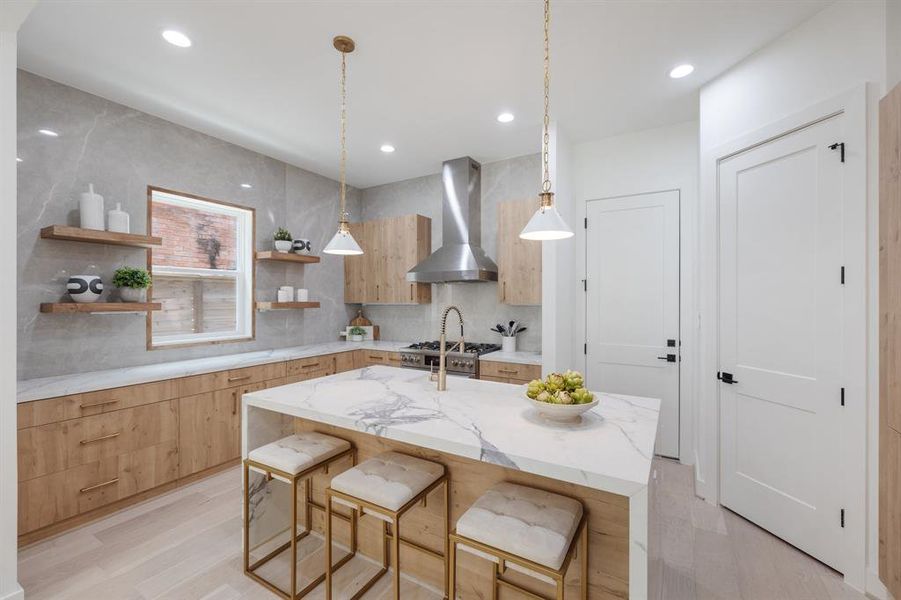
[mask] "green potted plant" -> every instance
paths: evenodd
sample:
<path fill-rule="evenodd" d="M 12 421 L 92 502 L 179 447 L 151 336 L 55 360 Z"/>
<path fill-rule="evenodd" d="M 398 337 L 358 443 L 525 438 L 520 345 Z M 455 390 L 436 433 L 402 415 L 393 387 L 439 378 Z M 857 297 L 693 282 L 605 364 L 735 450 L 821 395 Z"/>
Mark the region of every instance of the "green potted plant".
<path fill-rule="evenodd" d="M 286 228 L 278 228 L 273 236 L 275 249 L 279 252 L 287 253 L 291 251 L 293 244 L 293 236 Z"/>
<path fill-rule="evenodd" d="M 150 273 L 145 268 L 137 268 L 126 266 L 116 270 L 113 279 L 113 283 L 119 290 L 121 299 L 125 302 L 146 302 L 146 290 L 150 286 L 152 281 Z"/>
<path fill-rule="evenodd" d="M 350 341 L 359 342 L 363 341 L 366 334 L 366 330 L 362 327 L 358 326 L 355 326 L 349 329 L 349 335 Z"/>

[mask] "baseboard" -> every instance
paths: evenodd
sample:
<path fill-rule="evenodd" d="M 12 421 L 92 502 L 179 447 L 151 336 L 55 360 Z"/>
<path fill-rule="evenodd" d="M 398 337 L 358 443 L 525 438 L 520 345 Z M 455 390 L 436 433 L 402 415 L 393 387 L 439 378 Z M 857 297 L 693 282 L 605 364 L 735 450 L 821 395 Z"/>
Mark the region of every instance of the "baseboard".
<path fill-rule="evenodd" d="M 878 574 L 868 569 L 866 573 L 866 586 L 865 593 L 867 596 L 876 600 L 892 600 L 886 588 L 879 578 Z"/>
<path fill-rule="evenodd" d="M 2 596 L 0 596 L 0 600 L 24 600 L 25 596 L 23 588 L 17 583 L 16 583 L 15 587 L 16 588 Z"/>

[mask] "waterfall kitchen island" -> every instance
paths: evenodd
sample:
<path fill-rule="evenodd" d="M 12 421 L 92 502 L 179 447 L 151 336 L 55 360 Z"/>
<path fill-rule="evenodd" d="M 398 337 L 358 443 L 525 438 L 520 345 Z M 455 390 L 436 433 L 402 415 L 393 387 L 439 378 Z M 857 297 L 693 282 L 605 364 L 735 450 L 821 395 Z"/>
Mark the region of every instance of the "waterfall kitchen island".
<path fill-rule="evenodd" d="M 358 463 L 384 451 L 393 450 L 445 464 L 451 484 L 451 525 L 493 484 L 503 480 L 539 488 L 580 499 L 589 517 L 589 598 L 595 600 L 619 598 L 646 598 L 648 577 L 647 550 L 648 493 L 659 413 L 658 399 L 597 393 L 601 403 L 575 422 L 557 423 L 544 419 L 525 397 L 525 386 L 451 377 L 442 393 L 423 371 L 375 365 L 326 377 L 244 394 L 242 405 L 242 454 L 297 431 L 316 431 L 346 439 L 356 447 Z M 251 520 L 250 549 L 255 557 L 287 540 L 291 511 L 288 485 L 251 471 L 248 509 Z M 424 506 L 415 508 L 402 520 L 402 537 L 441 554 L 443 550 L 443 494 L 435 493 Z M 457 552 L 457 597 L 469 598 L 490 597 L 492 563 L 465 552 Z M 402 572 L 436 591 L 443 590 L 443 564 L 440 557 L 406 544 L 401 546 Z M 300 551 L 316 552 L 316 559 L 302 562 L 302 584 L 322 572 L 323 513 L 313 510 L 313 531 Z M 365 516 L 359 526 L 360 553 L 376 560 L 381 559 L 381 521 Z M 577 598 L 581 573 L 576 560 L 567 573 L 566 598 Z M 334 466 L 332 473 L 314 476 L 313 503 L 323 504 L 325 487 L 338 468 Z M 343 554 L 349 527 L 335 519 L 335 561 Z M 516 580 L 546 596 L 552 588 L 523 576 Z"/>

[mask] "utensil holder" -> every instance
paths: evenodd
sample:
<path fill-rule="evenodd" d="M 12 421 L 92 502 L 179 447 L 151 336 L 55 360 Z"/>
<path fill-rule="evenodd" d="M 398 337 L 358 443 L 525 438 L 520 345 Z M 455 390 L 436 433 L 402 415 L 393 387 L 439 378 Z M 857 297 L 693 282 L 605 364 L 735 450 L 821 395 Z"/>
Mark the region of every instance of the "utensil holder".
<path fill-rule="evenodd" d="M 516 352 L 516 336 L 502 336 L 502 352 L 509 353 Z"/>

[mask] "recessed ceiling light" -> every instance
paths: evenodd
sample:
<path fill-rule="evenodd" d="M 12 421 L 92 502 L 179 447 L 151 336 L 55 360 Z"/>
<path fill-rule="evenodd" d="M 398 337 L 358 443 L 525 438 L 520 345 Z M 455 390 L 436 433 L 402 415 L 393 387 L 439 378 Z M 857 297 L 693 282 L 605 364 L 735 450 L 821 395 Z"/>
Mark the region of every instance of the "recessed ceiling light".
<path fill-rule="evenodd" d="M 380 150 L 384 153 L 391 153 L 395 152 L 395 147 L 392 145 L 388 144 L 385 144 L 381 145 Z"/>
<path fill-rule="evenodd" d="M 190 47 L 192 44 L 191 40 L 182 32 L 175 30 L 166 30 L 162 32 L 162 37 L 169 43 L 178 47 L 185 48 Z"/>
<path fill-rule="evenodd" d="M 23 159 L 22 159 L 18 157 L 16 159 L 17 162 L 23 162 Z"/>
<path fill-rule="evenodd" d="M 47 136 L 54 137 L 58 137 L 59 135 L 58 133 L 52 130 L 46 129 L 40 129 L 39 132 L 40 133 Z"/>
<path fill-rule="evenodd" d="M 239 185 L 243 188 L 248 189 L 252 188 L 252 185 L 247 183 L 242 183 Z"/>
<path fill-rule="evenodd" d="M 694 66 L 690 64 L 682 64 L 672 69 L 669 74 L 670 77 L 676 79 L 684 77 L 690 74 L 694 71 Z"/>
<path fill-rule="evenodd" d="M 507 123 L 512 122 L 515 118 L 513 114 L 508 112 L 504 112 L 497 116 L 497 121 L 503 123 Z"/>

